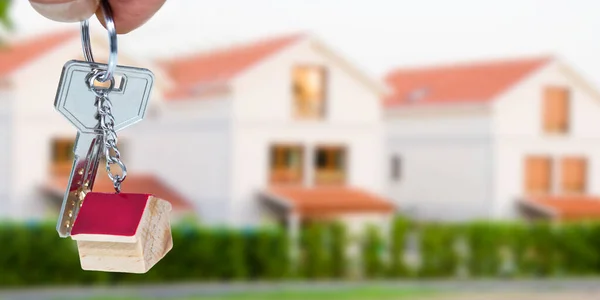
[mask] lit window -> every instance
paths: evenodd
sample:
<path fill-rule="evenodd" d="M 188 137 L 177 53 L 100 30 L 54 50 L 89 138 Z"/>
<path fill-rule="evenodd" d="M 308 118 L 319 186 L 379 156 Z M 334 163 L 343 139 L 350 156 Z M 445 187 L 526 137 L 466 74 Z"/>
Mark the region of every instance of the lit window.
<path fill-rule="evenodd" d="M 314 166 L 315 164 L 315 183 L 320 185 L 335 184 L 343 184 L 346 179 L 346 149 L 342 147 L 323 147 L 325 146 L 316 148 Z"/>
<path fill-rule="evenodd" d="M 67 175 L 70 173 L 73 162 L 74 156 L 73 150 L 74 146 L 74 139 L 56 139 L 52 140 L 51 145 L 51 173 L 59 175 Z"/>
<path fill-rule="evenodd" d="M 303 171 L 303 150 L 301 146 L 279 145 L 273 145 L 270 150 L 270 184 L 298 184 L 302 183 Z"/>
<path fill-rule="evenodd" d="M 316 119 L 321 118 L 325 115 L 326 77 L 325 68 L 313 66 L 300 66 L 293 69 L 293 95 L 294 101 L 293 105 L 294 109 L 294 117 L 301 119 Z"/>

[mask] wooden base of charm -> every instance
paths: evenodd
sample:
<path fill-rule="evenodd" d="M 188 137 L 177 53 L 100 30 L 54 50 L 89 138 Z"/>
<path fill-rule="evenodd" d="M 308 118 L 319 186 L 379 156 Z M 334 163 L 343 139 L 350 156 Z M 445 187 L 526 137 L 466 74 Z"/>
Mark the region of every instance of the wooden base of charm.
<path fill-rule="evenodd" d="M 99 271 L 133 273 L 145 273 L 151 268 L 171 250 L 173 246 L 169 216 L 171 208 L 170 202 L 145 194 L 110 194 L 90 192 L 86 195 L 71 232 L 71 236 L 77 243 L 82 269 L 86 270 Z"/>

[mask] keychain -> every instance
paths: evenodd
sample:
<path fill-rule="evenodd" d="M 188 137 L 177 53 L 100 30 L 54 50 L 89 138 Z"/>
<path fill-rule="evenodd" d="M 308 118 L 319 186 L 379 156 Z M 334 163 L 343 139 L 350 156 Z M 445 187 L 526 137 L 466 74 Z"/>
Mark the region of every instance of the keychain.
<path fill-rule="evenodd" d="M 107 0 L 101 0 L 101 5 L 110 42 L 110 52 L 107 64 L 95 63 L 92 54 L 88 19 L 81 22 L 81 38 L 85 61 L 70 60 L 63 68 L 55 101 L 55 108 L 75 126 L 78 131 L 74 148 L 74 161 L 58 221 L 57 228 L 60 237 L 65 238 L 70 236 L 77 244 L 82 269 L 87 270 L 134 273 L 145 273 L 172 249 L 172 241 L 169 215 L 171 203 L 148 194 L 137 194 L 121 193 L 121 186 L 128 174 L 118 149 L 116 132 L 143 119 L 149 99 L 154 79 L 153 73 L 146 69 L 117 65 L 117 37 L 111 9 Z M 116 193 L 98 193 L 92 191 L 99 163 L 103 156 L 106 161 L 106 170 L 115 188 Z M 114 173 L 115 166 L 121 170 L 120 174 Z"/>

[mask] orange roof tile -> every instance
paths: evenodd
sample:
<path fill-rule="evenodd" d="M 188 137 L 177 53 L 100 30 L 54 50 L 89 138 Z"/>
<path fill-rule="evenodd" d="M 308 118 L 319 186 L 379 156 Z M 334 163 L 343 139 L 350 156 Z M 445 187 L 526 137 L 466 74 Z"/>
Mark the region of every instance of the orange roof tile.
<path fill-rule="evenodd" d="M 449 66 L 412 69 L 401 69 L 391 72 L 385 79 L 388 85 L 392 88 L 393 92 L 384 102 L 386 107 L 393 107 L 403 105 L 434 104 L 450 104 L 460 102 L 480 102 L 491 101 L 494 97 L 512 86 L 534 71 L 548 63 L 553 58 L 547 57 L 540 58 L 482 62 L 477 63 L 449 65 Z"/>
<path fill-rule="evenodd" d="M 153 175 L 143 174 L 129 174 L 123 183 L 122 188 L 122 193 L 142 193 L 151 194 L 157 197 L 165 200 L 171 203 L 174 211 L 184 211 L 193 209 L 191 203 L 180 194 Z M 114 188 L 112 183 L 103 170 L 99 170 L 93 189 L 94 192 L 103 192 L 107 193 L 114 192 Z M 55 194 L 62 196 L 68 184 L 68 176 L 56 177 L 48 184 L 47 189 Z"/>
<path fill-rule="evenodd" d="M 561 220 L 567 220 L 600 219 L 600 197 L 580 196 L 554 196 L 552 197 L 542 197 L 529 199 L 523 203 L 534 208 L 536 207 L 542 210 L 552 214 L 554 218 Z"/>
<path fill-rule="evenodd" d="M 296 187 L 273 187 L 266 192 L 267 198 L 274 198 L 275 201 L 284 201 L 294 211 L 305 217 L 310 216 L 336 215 L 350 213 L 362 213 L 369 212 L 390 213 L 395 210 L 394 205 L 390 202 L 381 197 L 356 188 L 344 187 L 318 187 L 314 188 Z"/>
<path fill-rule="evenodd" d="M 16 70 L 24 64 L 40 56 L 65 42 L 70 39 L 78 36 L 78 31 L 65 31 L 67 32 L 50 33 L 46 33 L 42 35 L 30 38 L 0 47 L 0 77 L 6 76 Z"/>
<path fill-rule="evenodd" d="M 236 46 L 231 48 L 217 50 L 209 52 L 159 62 L 176 86 L 175 89 L 167 93 L 166 99 L 180 99 L 191 95 L 194 88 L 204 83 L 225 82 L 231 79 L 236 75 L 258 62 L 297 41 L 303 36 L 301 33 L 259 41 L 254 43 Z"/>

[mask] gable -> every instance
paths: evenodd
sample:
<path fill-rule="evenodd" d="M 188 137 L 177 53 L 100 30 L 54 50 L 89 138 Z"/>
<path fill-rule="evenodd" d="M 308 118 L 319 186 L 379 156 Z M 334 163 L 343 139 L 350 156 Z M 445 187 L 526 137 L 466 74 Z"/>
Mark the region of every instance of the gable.
<path fill-rule="evenodd" d="M 575 72 L 561 61 L 556 60 L 497 97 L 493 106 L 496 130 L 499 134 L 510 135 L 524 135 L 540 137 L 555 136 L 566 137 L 586 137 L 599 136 L 600 132 L 596 126 L 592 126 L 600 113 L 600 96 L 593 86 L 582 79 L 581 75 Z"/>
<path fill-rule="evenodd" d="M 313 48 L 337 63 L 344 70 L 377 93 L 381 95 L 387 91 L 384 85 L 368 76 L 333 51 L 323 43 L 305 34 L 293 34 L 289 35 L 270 38 L 226 48 L 168 60 L 164 60 L 157 62 L 170 77 L 174 84 L 174 88 L 167 93 L 166 98 L 170 100 L 178 100 L 191 98 L 222 91 L 229 91 L 229 83 L 234 79 L 258 67 L 265 61 L 284 50 L 303 41 L 310 41 Z"/>
<path fill-rule="evenodd" d="M 307 38 L 273 55 L 243 72 L 231 82 L 234 93 L 234 112 L 238 118 L 246 120 L 293 122 L 300 120 L 312 119 L 326 120 L 334 122 L 373 122 L 380 119 L 381 110 L 380 101 L 384 89 L 383 85 L 359 71 L 315 39 Z"/>
<path fill-rule="evenodd" d="M 175 85 L 175 87 L 166 94 L 166 98 L 172 100 L 188 98 L 201 91 L 203 87 L 210 86 L 210 90 L 214 91 L 215 87 L 219 89 L 227 82 L 240 73 L 269 56 L 301 39 L 304 36 L 297 34 L 279 37 L 236 46 L 226 49 L 220 49 L 209 52 L 199 53 L 194 55 L 167 60 L 159 61 L 158 64 L 164 69 Z"/>

